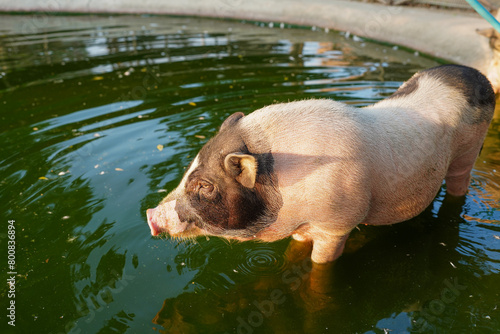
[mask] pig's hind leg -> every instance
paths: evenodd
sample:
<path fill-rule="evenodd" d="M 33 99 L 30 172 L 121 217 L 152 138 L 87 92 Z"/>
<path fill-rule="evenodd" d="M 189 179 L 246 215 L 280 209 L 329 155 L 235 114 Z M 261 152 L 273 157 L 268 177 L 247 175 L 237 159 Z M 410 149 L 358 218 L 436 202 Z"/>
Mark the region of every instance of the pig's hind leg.
<path fill-rule="evenodd" d="M 447 193 L 453 196 L 464 196 L 467 192 L 469 185 L 471 177 L 471 172 L 473 168 L 475 162 L 479 154 L 481 146 L 479 145 L 475 145 L 477 146 L 469 151 L 465 154 L 453 160 L 449 167 L 445 178 L 446 184 Z"/>

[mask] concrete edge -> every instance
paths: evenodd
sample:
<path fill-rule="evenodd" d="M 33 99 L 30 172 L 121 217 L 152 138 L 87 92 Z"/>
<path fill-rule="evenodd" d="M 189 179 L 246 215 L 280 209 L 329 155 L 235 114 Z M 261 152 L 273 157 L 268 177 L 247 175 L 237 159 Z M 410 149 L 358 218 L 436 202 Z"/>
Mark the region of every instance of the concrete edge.
<path fill-rule="evenodd" d="M 295 24 L 306 26 L 312 26 L 350 32 L 355 35 L 410 48 L 452 62 L 475 67 L 486 74 L 494 54 L 488 44 L 488 39 L 476 33 L 476 29 L 487 29 L 490 25 L 478 15 L 462 11 L 450 10 L 440 10 L 417 7 L 387 6 L 376 4 L 338 0 L 254 0 L 250 1 L 238 0 L 205 0 L 201 1 L 189 0 L 180 1 L 168 0 L 159 1 L 149 0 L 43 0 L 0 0 L 0 12 L 35 12 L 45 15 L 56 12 L 61 13 L 96 13 L 182 15 Z"/>

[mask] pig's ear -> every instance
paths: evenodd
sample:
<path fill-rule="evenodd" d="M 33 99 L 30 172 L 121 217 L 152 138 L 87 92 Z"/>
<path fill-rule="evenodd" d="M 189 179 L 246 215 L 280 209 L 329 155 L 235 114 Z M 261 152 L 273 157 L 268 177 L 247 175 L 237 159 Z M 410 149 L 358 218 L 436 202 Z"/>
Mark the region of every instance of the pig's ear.
<path fill-rule="evenodd" d="M 228 127 L 237 123 L 244 115 L 242 112 L 236 112 L 227 118 L 223 123 L 220 128 L 220 132 L 221 131 Z"/>
<path fill-rule="evenodd" d="M 256 179 L 257 170 L 258 166 L 257 161 L 254 156 L 246 154 L 240 153 L 231 153 L 226 156 L 224 163 L 225 168 L 227 173 L 234 177 L 237 181 L 245 187 L 250 188 L 254 188 Z"/>

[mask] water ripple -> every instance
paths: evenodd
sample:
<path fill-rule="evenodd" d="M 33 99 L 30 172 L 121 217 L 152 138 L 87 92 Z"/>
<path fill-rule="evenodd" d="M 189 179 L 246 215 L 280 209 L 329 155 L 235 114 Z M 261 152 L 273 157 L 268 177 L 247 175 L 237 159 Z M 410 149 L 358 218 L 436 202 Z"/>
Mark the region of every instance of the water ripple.
<path fill-rule="evenodd" d="M 283 253 L 275 251 L 276 249 L 267 244 L 259 244 L 254 247 L 248 247 L 242 250 L 244 251 L 238 253 L 238 258 L 236 261 L 237 265 L 234 271 L 243 275 L 258 276 L 260 277 L 265 276 L 273 276 L 282 273 L 286 266 L 286 261 Z"/>

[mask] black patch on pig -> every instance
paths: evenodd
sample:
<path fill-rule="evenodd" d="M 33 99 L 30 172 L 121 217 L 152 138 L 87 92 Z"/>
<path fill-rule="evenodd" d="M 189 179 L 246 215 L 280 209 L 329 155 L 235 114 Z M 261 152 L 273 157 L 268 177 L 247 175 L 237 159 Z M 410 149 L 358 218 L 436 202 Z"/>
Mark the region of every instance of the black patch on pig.
<path fill-rule="evenodd" d="M 448 86 L 457 89 L 463 96 L 471 108 L 463 113 L 463 121 L 469 124 L 478 124 L 484 122 L 489 122 L 493 114 L 495 106 L 495 95 L 492 87 L 489 81 L 485 76 L 475 69 L 466 66 L 456 65 L 444 65 L 421 72 L 422 75 L 427 75 L 437 79 L 444 83 Z"/>
<path fill-rule="evenodd" d="M 176 210 L 181 221 L 193 222 L 200 228 L 215 235 L 238 237 L 251 237 L 274 222 L 282 205 L 282 200 L 278 188 L 277 176 L 274 172 L 274 160 L 271 153 L 255 153 L 250 150 L 242 137 L 243 133 L 238 123 L 243 116 L 240 112 L 229 117 L 223 124 L 219 133 L 206 144 L 200 151 L 198 156 L 199 165 L 188 177 L 184 191 L 185 195 L 176 202 Z M 226 173 L 224 167 L 224 160 L 227 154 L 236 152 L 253 155 L 258 160 L 258 169 L 255 188 L 251 189 L 244 187 L 231 176 Z M 214 185 L 210 196 L 203 196 L 203 190 L 200 191 L 200 184 L 208 184 Z"/>

